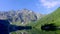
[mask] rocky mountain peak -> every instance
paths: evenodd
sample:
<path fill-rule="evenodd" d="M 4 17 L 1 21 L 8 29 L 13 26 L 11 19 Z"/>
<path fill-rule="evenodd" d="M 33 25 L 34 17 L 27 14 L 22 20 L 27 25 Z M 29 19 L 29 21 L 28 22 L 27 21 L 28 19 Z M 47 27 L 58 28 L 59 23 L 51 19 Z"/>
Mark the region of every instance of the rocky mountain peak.
<path fill-rule="evenodd" d="M 34 13 L 33 11 L 27 9 L 23 9 L 21 10 L 15 11 L 13 10 L 5 12 L 0 12 L 0 18 L 1 16 L 0 20 L 1 18 L 4 19 L 2 18 L 6 19 L 10 20 L 8 21 L 12 23 L 22 24 L 25 24 L 29 22 L 34 22 L 39 19 L 40 16 L 41 18 L 41 14 Z M 17 23 L 17 22 L 18 22 L 19 23 Z"/>

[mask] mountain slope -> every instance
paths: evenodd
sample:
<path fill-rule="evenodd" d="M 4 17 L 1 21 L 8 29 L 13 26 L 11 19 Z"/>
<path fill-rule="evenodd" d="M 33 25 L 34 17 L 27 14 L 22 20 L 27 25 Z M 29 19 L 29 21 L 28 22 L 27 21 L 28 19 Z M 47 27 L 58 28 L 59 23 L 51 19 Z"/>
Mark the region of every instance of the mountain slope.
<path fill-rule="evenodd" d="M 58 9 L 53 12 L 54 13 L 49 14 L 46 16 L 42 18 L 38 21 L 37 22 L 33 27 L 34 27 L 40 31 L 41 32 L 43 33 L 41 34 L 60 34 L 60 30 L 54 31 L 47 31 L 49 32 L 41 30 L 41 26 L 45 24 L 48 24 L 53 23 L 57 26 L 60 26 L 60 8 L 58 8 Z"/>

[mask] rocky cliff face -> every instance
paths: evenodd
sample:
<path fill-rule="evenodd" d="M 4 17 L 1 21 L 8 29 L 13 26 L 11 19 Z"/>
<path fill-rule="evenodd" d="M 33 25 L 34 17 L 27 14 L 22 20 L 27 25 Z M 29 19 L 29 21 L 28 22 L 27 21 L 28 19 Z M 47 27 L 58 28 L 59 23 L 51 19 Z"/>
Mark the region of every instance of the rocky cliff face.
<path fill-rule="evenodd" d="M 34 22 L 43 16 L 41 15 L 43 14 L 38 14 L 33 12 L 33 11 L 25 9 L 23 9 L 21 10 L 15 11 L 13 10 L 5 12 L 0 12 L 0 19 L 8 19 L 11 24 L 15 22 L 19 22 L 21 24 L 26 24 L 28 22 Z"/>

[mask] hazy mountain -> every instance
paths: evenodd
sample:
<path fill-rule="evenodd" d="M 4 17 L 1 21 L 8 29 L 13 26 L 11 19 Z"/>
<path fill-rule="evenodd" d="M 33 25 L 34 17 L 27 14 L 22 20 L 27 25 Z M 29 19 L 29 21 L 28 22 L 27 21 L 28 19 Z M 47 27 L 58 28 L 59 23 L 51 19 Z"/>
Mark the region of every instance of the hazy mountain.
<path fill-rule="evenodd" d="M 22 9 L 22 10 L 13 11 L 15 10 L 6 11 L 0 11 L 0 19 L 5 20 L 3 19 L 7 19 L 10 23 L 11 24 L 20 26 L 21 25 L 25 25 L 29 26 L 27 24 L 33 23 L 38 20 L 44 15 L 37 13 L 34 12 L 34 11 L 26 9 Z M 24 31 L 18 31 L 10 33 L 13 34 L 15 33 L 16 34 L 28 34 L 28 32 L 23 30 Z"/>
<path fill-rule="evenodd" d="M 20 24 L 25 24 L 29 22 L 34 22 L 38 20 L 38 19 L 42 17 L 42 14 L 39 14 L 27 9 L 24 9 L 15 11 L 14 10 L 8 11 L 2 12 L 4 11 L 0 11 L 0 19 L 8 19 L 11 24 L 17 24 L 17 25 Z M 19 23 L 17 23 L 17 22 L 18 22 Z"/>

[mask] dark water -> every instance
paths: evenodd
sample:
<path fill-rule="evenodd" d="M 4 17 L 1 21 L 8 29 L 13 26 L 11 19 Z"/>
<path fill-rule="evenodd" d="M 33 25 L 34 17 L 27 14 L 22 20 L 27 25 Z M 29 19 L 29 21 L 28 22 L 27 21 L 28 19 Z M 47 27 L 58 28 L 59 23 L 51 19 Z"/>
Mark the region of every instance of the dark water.
<path fill-rule="evenodd" d="M 46 24 L 42 26 L 41 25 L 41 29 L 47 31 L 56 31 L 57 30 L 57 26 L 56 26 L 53 24 Z"/>
<path fill-rule="evenodd" d="M 7 21 L 9 20 L 0 20 L 0 34 L 9 34 L 11 32 L 19 30 L 29 30 L 33 28 L 30 26 L 22 26 L 12 25 Z"/>
<path fill-rule="evenodd" d="M 9 27 L 9 31 L 12 32 L 18 30 L 29 30 L 33 28 L 30 26 L 18 26 L 12 25 Z"/>

